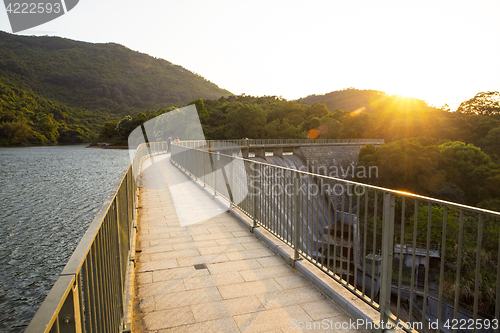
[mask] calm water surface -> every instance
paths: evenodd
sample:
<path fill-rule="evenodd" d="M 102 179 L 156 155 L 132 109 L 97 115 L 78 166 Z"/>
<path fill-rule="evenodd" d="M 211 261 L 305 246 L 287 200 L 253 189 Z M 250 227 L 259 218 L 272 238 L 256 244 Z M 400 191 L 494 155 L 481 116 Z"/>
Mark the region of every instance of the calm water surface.
<path fill-rule="evenodd" d="M 64 146 L 56 147 L 0 148 L 0 332 L 23 332 L 48 293 L 81 238 L 108 194 L 130 163 L 127 150 L 101 149 L 87 149 L 83 146 Z"/>

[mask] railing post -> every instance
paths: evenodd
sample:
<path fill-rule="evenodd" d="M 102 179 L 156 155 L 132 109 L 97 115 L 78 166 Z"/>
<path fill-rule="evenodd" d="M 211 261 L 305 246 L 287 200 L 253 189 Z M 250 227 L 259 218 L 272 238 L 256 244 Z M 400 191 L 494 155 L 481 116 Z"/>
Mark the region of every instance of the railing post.
<path fill-rule="evenodd" d="M 294 184 L 294 195 L 293 214 L 294 236 L 294 252 L 293 263 L 298 260 L 300 260 L 299 252 L 300 248 L 300 218 L 299 220 L 300 214 L 300 209 L 299 204 L 300 206 L 299 185 L 299 176 L 296 171 L 293 178 Z"/>
<path fill-rule="evenodd" d="M 214 197 L 216 196 L 217 182 L 217 169 L 220 155 L 220 151 L 219 153 L 218 151 L 215 157 L 215 160 L 214 165 L 215 163 L 214 172 Z"/>
<path fill-rule="evenodd" d="M 79 273 L 75 277 L 74 283 L 59 313 L 59 319 L 57 325 L 60 333 L 70 332 L 73 333 L 79 333 L 83 332 L 84 328 L 82 326 L 81 307 L 80 299 L 81 295 L 80 292 Z"/>
<path fill-rule="evenodd" d="M 232 210 L 233 206 L 233 197 L 231 187 L 232 184 L 234 184 L 233 173 L 234 156 L 229 157 L 231 158 L 227 158 L 231 161 L 229 164 L 229 180 L 226 185 L 228 188 L 229 206 L 229 210 Z"/>
<path fill-rule="evenodd" d="M 188 146 L 187 150 L 188 154 L 187 155 L 186 171 L 190 174 L 187 175 L 190 176 L 192 175 L 192 156 L 192 148 L 191 150 Z"/>
<path fill-rule="evenodd" d="M 392 265 L 394 245 L 393 246 L 395 213 L 395 196 L 389 192 L 385 192 L 383 200 L 382 250 L 381 267 L 382 268 L 380 282 L 381 280 L 380 293 L 380 328 L 376 331 L 381 332 L 394 332 L 394 325 L 389 325 L 392 313 L 390 308 L 391 296 L 392 272 Z"/>
<path fill-rule="evenodd" d="M 251 185 L 252 183 L 253 195 L 253 224 L 252 229 L 251 229 L 253 233 L 253 229 L 257 227 L 257 223 L 258 205 L 258 192 L 259 188 L 257 187 L 256 183 L 259 184 L 258 180 L 259 176 L 256 163 L 252 163 L 251 165 L 253 170 L 252 180 Z"/>
<path fill-rule="evenodd" d="M 195 154 L 195 159 L 194 176 L 195 180 L 198 180 L 199 169 L 198 156 L 198 151 L 196 147 L 194 151 L 193 149 L 193 153 Z"/>

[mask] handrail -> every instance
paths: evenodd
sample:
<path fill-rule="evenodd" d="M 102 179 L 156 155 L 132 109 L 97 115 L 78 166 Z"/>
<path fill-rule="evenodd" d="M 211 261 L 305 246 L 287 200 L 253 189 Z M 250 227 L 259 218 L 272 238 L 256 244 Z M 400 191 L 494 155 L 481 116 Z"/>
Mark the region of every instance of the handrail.
<path fill-rule="evenodd" d="M 283 145 L 317 145 L 340 144 L 374 144 L 379 145 L 384 143 L 384 139 L 239 139 L 235 140 L 185 140 L 175 143 L 184 147 L 195 148 L 205 147 L 213 149 L 236 146 L 243 147 Z"/>
<path fill-rule="evenodd" d="M 134 242 L 134 223 L 136 216 L 137 192 L 137 176 L 141 161 L 150 154 L 147 146 L 143 144 L 138 147 L 135 155 L 128 168 L 107 197 L 71 256 L 62 272 L 27 328 L 25 333 L 44 332 L 116 332 L 125 330 L 129 322 L 124 321 L 125 314 L 130 310 L 126 300 L 126 288 L 133 266 L 131 248 Z"/>
<path fill-rule="evenodd" d="M 340 181 L 353 186 L 358 186 L 380 191 L 389 192 L 395 195 L 404 196 L 409 198 L 413 198 L 421 200 L 425 200 L 436 204 L 447 205 L 460 209 L 469 209 L 476 212 L 481 213 L 494 215 L 500 217 L 500 212 L 493 211 L 476 207 L 466 205 L 425 196 L 403 191 L 385 188 L 378 186 L 368 184 L 335 177 L 313 173 L 306 171 L 293 169 L 281 166 L 268 164 L 268 163 L 256 161 L 252 161 L 252 164 L 270 166 L 285 171 L 295 172 L 304 176 L 312 176 L 319 177 L 326 180 L 336 181 Z M 172 145 L 180 148 L 195 149 L 197 148 L 186 147 L 182 142 L 190 142 L 188 141 L 182 141 L 176 143 L 172 141 Z M 236 156 L 231 156 L 231 160 L 238 160 L 245 161 L 246 159 Z M 172 157 L 179 152 L 172 152 Z M 221 153 L 220 155 L 225 155 Z"/>
<path fill-rule="evenodd" d="M 435 318 L 439 318 L 440 328 L 461 318 L 468 318 L 476 324 L 478 319 L 496 320 L 500 319 L 500 236 L 499 231 L 500 213 L 493 211 L 357 182 L 259 162 L 204 149 L 207 145 L 199 145 L 194 149 L 185 143 L 173 143 L 171 161 L 189 176 L 198 181 L 248 216 L 254 221 L 254 225 L 265 228 L 297 251 L 301 256 L 315 265 L 380 312 L 380 323 L 404 324 L 406 318 L 418 317 L 421 326 L 405 327 L 407 331 L 422 331 Z M 408 253 L 395 252 L 395 237 L 401 239 L 410 238 L 412 250 L 420 246 L 426 251 L 417 257 L 415 251 Z M 496 277 L 496 284 L 485 285 L 481 277 L 483 270 Z M 497 296 L 494 306 L 486 295 L 485 288 L 494 288 Z M 475 286 L 473 295 L 462 292 L 471 286 Z M 488 268 L 480 264 L 483 257 L 489 260 Z M 374 260 L 374 255 L 380 253 L 380 267 Z M 409 273 L 402 269 L 410 260 Z M 405 303 L 409 305 L 404 315 L 401 306 Z M 393 266 L 393 261 L 397 256 L 400 264 Z M 499 246 L 485 242 L 486 238 Z M 436 242 L 442 245 L 434 251 Z M 314 194 L 310 188 L 315 186 L 317 190 Z M 453 291 L 449 289 L 448 285 L 455 285 Z M 424 298 L 417 303 L 417 295 Z M 245 197 L 235 202 L 234 197 Z M 439 251 L 439 258 L 434 255 L 435 251 Z M 390 295 L 397 289 L 395 298 Z M 453 303 L 453 308 L 443 308 Z M 461 260 L 467 256 L 467 264 Z M 297 186 L 302 190 L 292 191 Z"/>

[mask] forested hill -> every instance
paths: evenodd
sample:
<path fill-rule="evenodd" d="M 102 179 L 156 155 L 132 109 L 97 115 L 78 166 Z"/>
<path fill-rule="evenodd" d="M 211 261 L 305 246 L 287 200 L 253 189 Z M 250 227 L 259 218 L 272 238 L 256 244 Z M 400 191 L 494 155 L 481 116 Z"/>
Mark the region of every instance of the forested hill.
<path fill-rule="evenodd" d="M 88 141 L 107 120 L 119 119 L 128 114 L 134 114 L 171 106 L 180 106 L 198 98 L 218 98 L 231 95 L 229 91 L 222 89 L 200 76 L 172 63 L 143 54 L 114 43 L 96 44 L 76 41 L 58 37 L 19 36 L 0 31 L 0 145 L 78 142 L 82 139 Z M 61 126 L 81 126 L 82 131 L 90 133 L 87 139 L 74 137 L 69 141 L 63 141 L 55 132 L 55 139 L 43 139 L 45 135 L 39 132 L 37 114 L 42 112 L 56 121 L 56 131 Z M 21 138 L 12 138 L 20 127 L 32 130 Z M 64 117 L 53 114 L 47 106 L 49 104 L 59 110 L 64 109 Z"/>
<path fill-rule="evenodd" d="M 217 98 L 230 95 L 229 91 L 223 90 L 200 76 L 170 62 L 131 50 L 121 45 L 112 43 L 102 44 L 95 44 L 70 40 L 58 37 L 33 37 L 21 36 L 0 32 L 0 76 L 20 88 L 31 90 L 43 97 L 59 101 L 71 107 L 94 109 L 103 108 L 110 110 L 114 113 L 132 113 L 148 109 L 156 109 L 167 106 L 184 104 L 196 98 Z"/>
<path fill-rule="evenodd" d="M 299 99 L 298 102 L 310 105 L 317 103 L 325 104 L 329 110 L 333 110 L 337 109 L 342 110 L 353 111 L 361 109 L 365 112 L 372 113 L 378 110 L 397 107 L 398 108 L 404 107 L 407 111 L 411 103 L 413 109 L 422 111 L 423 110 L 435 109 L 435 108 L 428 106 L 425 101 L 413 98 L 405 98 L 405 105 L 395 105 L 395 103 L 400 103 L 402 99 L 397 96 L 389 96 L 384 92 L 373 90 L 361 90 L 350 88 L 341 90 L 332 92 L 321 95 L 310 95 L 304 98 Z"/>

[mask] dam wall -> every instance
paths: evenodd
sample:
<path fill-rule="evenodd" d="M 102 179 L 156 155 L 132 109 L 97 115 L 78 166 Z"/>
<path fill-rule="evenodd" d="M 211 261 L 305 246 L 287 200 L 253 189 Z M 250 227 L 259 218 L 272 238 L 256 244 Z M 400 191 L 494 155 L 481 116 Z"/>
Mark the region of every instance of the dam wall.
<path fill-rule="evenodd" d="M 379 147 L 383 142 L 374 142 L 372 143 L 332 143 L 318 144 L 282 145 L 241 147 L 241 150 L 243 158 L 250 158 L 251 155 L 265 159 L 270 156 L 279 157 L 283 157 L 293 152 L 293 155 L 303 158 L 304 164 L 299 170 L 307 171 L 312 173 L 345 179 L 353 179 L 355 175 L 359 171 L 356 167 L 361 148 L 367 144 L 372 144 Z M 274 162 L 270 161 L 271 165 Z"/>
<path fill-rule="evenodd" d="M 353 178 L 352 173 L 358 161 L 359 152 L 363 145 L 354 145 L 344 145 L 304 146 L 293 153 L 295 153 L 303 157 L 307 164 L 309 171 L 313 173 L 347 179 Z"/>

